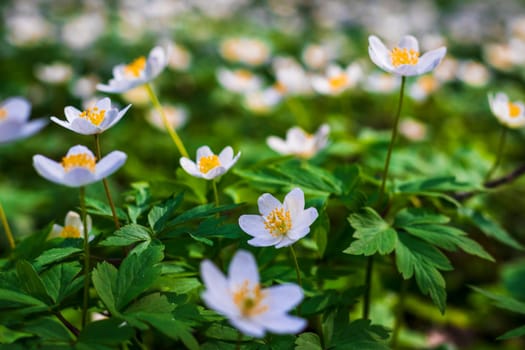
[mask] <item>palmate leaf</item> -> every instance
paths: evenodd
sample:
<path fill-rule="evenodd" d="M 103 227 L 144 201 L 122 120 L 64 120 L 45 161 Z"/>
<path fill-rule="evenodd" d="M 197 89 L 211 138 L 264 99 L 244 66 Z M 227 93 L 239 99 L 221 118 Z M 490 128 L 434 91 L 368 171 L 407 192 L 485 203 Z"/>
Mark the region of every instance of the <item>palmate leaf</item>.
<path fill-rule="evenodd" d="M 160 204 L 155 206 L 149 211 L 148 216 L 148 221 L 150 228 L 156 232 L 163 230 L 169 218 L 173 215 L 173 211 L 182 203 L 183 197 L 183 193 L 181 193 L 176 196 L 173 196 L 164 201 Z"/>
<path fill-rule="evenodd" d="M 77 348 L 79 346 L 84 346 L 89 349 L 95 348 L 99 348 L 107 346 L 111 348 L 111 349 L 134 336 L 135 333 L 133 328 L 118 319 L 113 318 L 89 323 L 81 332 L 78 337 Z"/>
<path fill-rule="evenodd" d="M 385 341 L 388 337 L 389 332 L 385 328 L 376 325 L 372 325 L 370 320 L 358 319 L 346 325 L 337 328 L 330 343 L 330 349 L 345 350 L 388 350 L 389 348 Z"/>
<path fill-rule="evenodd" d="M 78 291 L 82 286 L 84 276 L 77 278 L 76 277 L 81 270 L 81 265 L 77 262 L 72 262 L 70 263 L 64 263 L 53 267 L 43 273 L 41 277 L 46 289 L 47 293 L 52 299 L 55 304 L 59 304 L 62 300 Z"/>
<path fill-rule="evenodd" d="M 322 347 L 321 342 L 318 335 L 314 333 L 309 332 L 305 332 L 305 333 L 300 334 L 297 338 L 295 342 L 295 350 L 322 350 Z"/>
<path fill-rule="evenodd" d="M 24 260 L 17 261 L 16 268 L 17 274 L 19 278 L 19 281 L 23 291 L 29 295 L 38 299 L 44 302 L 49 305 L 53 305 L 53 300 L 48 294 L 45 286 L 41 278 L 36 271 L 32 265 L 28 262 Z"/>
<path fill-rule="evenodd" d="M 358 255 L 362 254 L 366 256 L 372 255 L 378 253 L 382 255 L 387 254 L 393 251 L 396 245 L 397 235 L 395 230 L 386 222 L 371 208 L 366 207 L 358 213 L 350 215 L 349 221 L 352 227 L 356 230 L 353 236 L 357 238 L 343 253 Z"/>
<path fill-rule="evenodd" d="M 127 246 L 136 243 L 147 242 L 151 241 L 150 230 L 146 227 L 136 224 L 130 224 L 122 227 L 107 238 L 99 243 L 100 245 L 105 246 Z"/>

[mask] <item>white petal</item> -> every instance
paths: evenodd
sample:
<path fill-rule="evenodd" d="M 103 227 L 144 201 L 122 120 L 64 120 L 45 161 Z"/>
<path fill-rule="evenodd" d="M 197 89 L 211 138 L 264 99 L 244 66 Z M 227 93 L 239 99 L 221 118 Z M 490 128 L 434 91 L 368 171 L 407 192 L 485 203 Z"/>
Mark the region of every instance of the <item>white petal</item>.
<path fill-rule="evenodd" d="M 71 122 L 69 129 L 79 134 L 86 135 L 92 135 L 96 134 L 100 132 L 100 128 L 95 125 L 90 121 L 87 119 L 81 118 L 77 118 Z"/>
<path fill-rule="evenodd" d="M 67 121 L 71 122 L 76 119 L 79 118 L 80 118 L 81 111 L 72 106 L 68 106 L 64 108 L 64 113 L 66 117 Z"/>
<path fill-rule="evenodd" d="M 388 72 L 392 72 L 393 67 L 391 63 L 390 56 L 390 52 L 382 42 L 380 39 L 373 35 L 369 37 L 369 55 L 372 61 L 378 66 L 384 70 Z"/>
<path fill-rule="evenodd" d="M 201 177 L 208 180 L 211 180 L 215 178 L 224 174 L 227 170 L 226 168 L 222 166 L 219 166 L 212 169 L 205 173 L 201 173 Z"/>
<path fill-rule="evenodd" d="M 189 174 L 193 176 L 202 178 L 202 174 L 201 173 L 198 169 L 196 163 L 189 159 L 185 157 L 181 157 L 179 162 L 182 168 Z"/>
<path fill-rule="evenodd" d="M 283 206 L 290 211 L 291 216 L 293 220 L 299 215 L 303 212 L 305 203 L 304 196 L 304 192 L 299 188 L 295 188 L 286 195 L 284 199 Z"/>
<path fill-rule="evenodd" d="M 444 57 L 446 53 L 446 47 L 442 47 L 437 49 L 430 51 L 424 54 L 419 60 L 416 66 L 417 68 L 418 74 L 424 74 L 434 69 L 441 61 Z"/>
<path fill-rule="evenodd" d="M 255 323 L 249 319 L 241 318 L 231 318 L 230 321 L 231 324 L 245 335 L 254 337 L 261 338 L 265 335 L 265 330 L 264 326 Z"/>
<path fill-rule="evenodd" d="M 258 198 L 258 207 L 259 211 L 263 216 L 267 216 L 272 210 L 278 207 L 281 207 L 281 202 L 276 199 L 275 197 L 268 193 L 265 193 Z"/>
<path fill-rule="evenodd" d="M 7 117 L 11 120 L 19 122 L 25 122 L 29 117 L 31 109 L 31 104 L 25 98 L 19 97 L 12 97 L 7 99 L 3 102 L 2 106 L 7 112 Z"/>
<path fill-rule="evenodd" d="M 289 283 L 291 284 L 285 284 L 274 286 L 264 289 L 265 297 L 264 302 L 268 307 L 267 314 L 281 314 L 286 312 L 294 308 L 302 301 L 304 296 L 303 291 L 301 287 L 295 284 Z"/>
<path fill-rule="evenodd" d="M 270 332 L 278 334 L 295 334 L 301 332 L 307 325 L 307 321 L 301 318 L 284 314 L 276 315 L 265 314 L 261 314 L 254 320 L 265 326 Z"/>
<path fill-rule="evenodd" d="M 63 184 L 63 178 L 65 174 L 64 168 L 58 163 L 48 158 L 41 155 L 35 155 L 33 158 L 33 165 L 36 171 L 43 177 L 48 180 L 59 184 Z"/>
<path fill-rule="evenodd" d="M 302 226 L 295 228 L 295 227 L 288 231 L 287 233 L 287 237 L 293 242 L 295 242 L 300 239 L 306 236 L 310 231 L 310 227 L 308 226 Z"/>
<path fill-rule="evenodd" d="M 24 123 L 21 127 L 19 131 L 19 134 L 17 138 L 24 138 L 32 135 L 36 133 L 44 127 L 48 122 L 46 118 L 42 118 L 38 119 L 32 120 L 31 121 Z"/>
<path fill-rule="evenodd" d="M 111 121 L 109 121 L 105 127 L 105 129 L 107 129 L 111 127 L 120 121 L 122 118 L 124 116 L 131 106 L 131 104 L 130 104 L 125 107 L 125 108 L 118 112 L 117 116 Z"/>
<path fill-rule="evenodd" d="M 151 79 L 155 77 L 160 74 L 167 64 L 167 56 L 165 51 L 162 47 L 158 46 L 152 49 L 148 55 L 147 64 L 149 72 L 148 78 Z"/>
<path fill-rule="evenodd" d="M 259 283 L 259 275 L 257 265 L 255 259 L 251 253 L 243 250 L 239 250 L 231 260 L 228 272 L 229 288 L 230 291 L 235 291 L 247 281 L 252 288 Z"/>
<path fill-rule="evenodd" d="M 111 109 L 111 100 L 107 97 L 101 99 L 96 102 L 95 106 L 101 110 L 107 110 Z"/>
<path fill-rule="evenodd" d="M 228 146 L 222 150 L 218 156 L 221 165 L 225 166 L 227 164 L 231 163 L 233 159 L 233 151 L 232 147 Z"/>
<path fill-rule="evenodd" d="M 418 41 L 414 36 L 410 35 L 407 35 L 402 38 L 398 44 L 399 49 L 400 48 L 405 48 L 409 50 L 413 50 L 417 52 L 419 52 L 419 48 Z"/>
<path fill-rule="evenodd" d="M 220 270 L 209 260 L 205 260 L 201 264 L 200 268 L 201 276 L 205 285 L 206 289 L 202 296 L 210 308 L 227 315 L 238 314 L 238 309 L 233 302 L 230 290 L 229 289 L 228 282 Z"/>
<path fill-rule="evenodd" d="M 87 154 L 92 157 L 95 157 L 92 151 L 87 148 L 86 146 L 80 145 L 75 145 L 70 148 L 67 153 L 66 156 L 77 154 L 81 154 L 83 153 Z"/>
<path fill-rule="evenodd" d="M 60 235 L 64 227 L 60 225 L 56 224 L 54 224 L 50 233 L 48 237 L 49 239 L 53 238 L 60 237 Z"/>
<path fill-rule="evenodd" d="M 413 76 L 418 75 L 420 74 L 418 68 L 418 66 L 416 65 L 405 64 L 394 68 L 392 72 L 398 75 L 403 76 Z"/>
<path fill-rule="evenodd" d="M 239 225 L 243 231 L 251 236 L 256 237 L 266 237 L 271 236 L 267 231 L 264 226 L 264 221 L 261 215 L 241 215 L 239 219 Z"/>
<path fill-rule="evenodd" d="M 196 156 L 196 162 L 199 162 L 200 158 L 209 156 L 214 155 L 209 146 L 205 145 L 206 146 L 200 146 L 202 147 L 198 148 Z"/>
<path fill-rule="evenodd" d="M 65 225 L 68 226 L 72 226 L 76 228 L 81 228 L 83 225 L 81 218 L 79 214 L 73 211 L 69 211 L 66 215 L 65 220 Z"/>
<path fill-rule="evenodd" d="M 78 187 L 83 186 L 99 181 L 100 179 L 96 177 L 94 173 L 92 173 L 89 169 L 81 167 L 76 167 L 66 172 L 62 180 L 63 184 L 70 187 Z"/>
<path fill-rule="evenodd" d="M 267 138 L 267 145 L 272 149 L 278 153 L 285 155 L 290 154 L 290 152 L 288 144 L 282 139 L 278 137 L 275 136 L 271 136 Z"/>
<path fill-rule="evenodd" d="M 125 162 L 128 156 L 124 152 L 118 151 L 113 151 L 107 155 L 100 160 L 96 165 L 95 172 L 97 179 L 102 179 L 112 174 L 121 167 Z"/>
<path fill-rule="evenodd" d="M 249 244 L 256 247 L 263 247 L 274 246 L 278 244 L 282 241 L 283 237 L 281 236 L 273 236 L 269 234 L 265 237 L 256 237 L 249 240 L 246 242 Z"/>
<path fill-rule="evenodd" d="M 296 242 L 292 239 L 287 236 L 283 236 L 281 241 L 275 245 L 275 248 L 280 248 L 289 246 Z"/>

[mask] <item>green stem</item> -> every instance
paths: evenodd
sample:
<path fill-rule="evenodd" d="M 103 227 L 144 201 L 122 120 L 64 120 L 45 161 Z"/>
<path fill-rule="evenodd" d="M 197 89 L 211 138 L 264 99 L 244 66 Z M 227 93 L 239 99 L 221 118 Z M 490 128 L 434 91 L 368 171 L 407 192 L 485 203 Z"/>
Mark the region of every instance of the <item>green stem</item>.
<path fill-rule="evenodd" d="M 79 330 L 66 319 L 65 318 L 59 311 L 57 311 L 53 313 L 55 314 L 55 315 L 64 326 L 69 329 L 71 333 L 72 333 L 77 337 L 79 336 L 80 332 Z"/>
<path fill-rule="evenodd" d="M 296 253 L 294 248 L 293 245 L 289 245 L 290 249 L 294 263 L 295 268 L 297 277 L 297 280 L 300 287 L 302 288 L 302 282 L 300 270 L 298 261 Z M 299 316 L 301 313 L 301 309 L 300 305 L 298 305 L 297 309 Z"/>
<path fill-rule="evenodd" d="M 83 300 L 82 315 L 81 319 L 82 323 L 82 328 L 84 328 L 87 322 L 88 311 L 89 291 L 90 279 L 89 281 L 90 258 L 90 252 L 88 230 L 86 217 L 87 215 L 86 211 L 85 198 L 85 188 L 83 185 L 80 189 L 80 194 L 81 216 L 83 224 L 83 232 L 84 240 L 83 244 L 84 248 L 84 281 Z"/>
<path fill-rule="evenodd" d="M 485 181 L 489 181 L 491 177 L 500 164 L 502 159 L 503 151 L 505 145 L 508 127 L 502 125 L 502 133 L 501 131 L 498 147 L 498 149 L 495 161 L 493 165 L 485 177 Z"/>
<path fill-rule="evenodd" d="M 108 179 L 104 178 L 102 180 L 104 188 L 111 210 L 116 229 L 120 229 L 120 225 L 115 206 L 109 189 L 109 185 L 107 180 Z M 99 134 L 94 134 L 95 140 L 95 142 L 96 154 L 99 161 L 101 158 L 100 135 Z"/>
<path fill-rule="evenodd" d="M 154 106 L 160 114 L 164 124 L 170 136 L 178 149 L 180 154 L 184 157 L 189 158 L 188 152 L 186 150 L 182 141 L 172 126 L 169 122 L 163 108 L 160 103 L 158 98 L 153 89 L 151 83 L 144 84 L 145 85 L 151 100 Z"/>
<path fill-rule="evenodd" d="M 398 126 L 400 118 L 402 107 L 406 78 L 405 76 L 402 76 L 398 105 L 397 110 L 394 121 L 394 124 L 392 130 L 391 138 L 388 150 L 384 168 L 382 177 L 382 181 L 380 189 L 378 204 L 380 205 L 384 195 L 384 192 L 389 169 L 391 156 L 393 148 L 398 132 Z"/>
<path fill-rule="evenodd" d="M 241 344 L 243 336 L 243 334 L 239 331 L 238 330 L 238 335 L 236 345 L 236 350 L 240 350 L 241 348 Z"/>
<path fill-rule="evenodd" d="M 219 205 L 219 197 L 217 188 L 217 184 L 215 179 L 212 180 L 212 185 L 213 189 L 215 204 L 217 208 Z"/>
<path fill-rule="evenodd" d="M 2 223 L 9 245 L 11 249 L 14 249 L 16 245 L 8 222 L 2 205 L 0 201 L 0 219 Z"/>
<path fill-rule="evenodd" d="M 372 280 L 372 276 L 374 257 L 373 255 L 372 255 L 368 257 L 367 262 L 365 278 L 365 287 L 363 301 L 363 318 L 365 319 L 369 319 L 370 303 L 371 298 Z"/>
<path fill-rule="evenodd" d="M 405 302 L 408 290 L 409 280 L 403 279 L 401 286 L 400 291 L 399 299 L 396 311 L 396 316 L 392 334 L 391 347 L 392 349 L 396 349 L 397 347 L 399 332 L 402 324 Z"/>

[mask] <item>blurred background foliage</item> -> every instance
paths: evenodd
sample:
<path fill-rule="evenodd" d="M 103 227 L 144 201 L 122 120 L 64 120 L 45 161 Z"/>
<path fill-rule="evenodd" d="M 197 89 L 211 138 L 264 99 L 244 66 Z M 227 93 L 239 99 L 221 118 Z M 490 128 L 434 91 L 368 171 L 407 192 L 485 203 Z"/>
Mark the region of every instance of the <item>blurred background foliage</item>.
<path fill-rule="evenodd" d="M 262 161 L 282 160 L 264 142 L 269 135 L 284 136 L 287 129 L 298 124 L 312 133 L 324 122 L 331 126 L 328 149 L 309 161 L 331 171 L 341 163 L 357 164 L 368 174 L 380 176 L 397 99 L 397 82 L 385 76 L 368 60 L 367 37 L 373 33 L 392 45 L 405 33 L 418 37 L 424 51 L 444 45 L 448 48 L 447 58 L 435 73 L 435 81 L 425 83 L 411 77 L 403 110 L 404 126 L 394 154 L 391 173 L 400 182 L 427 176 L 455 176 L 458 181 L 479 185 L 494 160 L 501 127 L 489 110 L 487 92 L 505 91 L 512 99 L 524 100 L 525 56 L 525 4 L 521 1 L 422 1 L 380 0 L 376 1 L 312 0 L 225 0 L 217 1 L 195 0 L 85 0 L 15 0 L 0 2 L 3 21 L 0 27 L 0 97 L 25 96 L 33 105 L 32 118 L 53 115 L 64 119 L 63 108 L 69 105 L 79 108 L 99 94 L 93 87 L 108 80 L 113 67 L 147 53 L 156 44 L 172 47 L 169 67 L 154 82 L 162 103 L 186 110 L 188 119 L 179 132 L 192 156 L 198 146 L 207 144 L 216 152 L 228 145 L 243 153 L 235 170 L 220 181 L 221 203 L 252 203 L 241 212 L 252 210 L 261 189 L 246 186 L 241 172 Z M 465 222 L 463 228 L 497 259 L 495 264 L 462 254 L 448 254 L 456 269 L 447 274 L 448 305 L 445 317 L 416 291 L 407 300 L 407 330 L 402 335 L 405 344 L 418 348 L 461 349 L 524 349 L 524 339 L 496 340 L 499 335 L 524 323 L 525 317 L 495 308 L 487 298 L 469 288 L 469 284 L 525 301 L 525 253 L 487 238 L 478 228 Z M 145 120 L 152 108 L 141 90 L 111 97 L 114 103 L 133 105 L 123 121 L 101 136 L 103 154 L 118 148 L 128 154 L 126 166 L 110 178 L 112 192 L 119 206 L 128 202 L 131 182 L 148 181 L 154 199 L 187 190 L 188 205 L 206 201 L 206 182 L 188 177 L 178 167 L 179 155 L 168 136 Z M 30 162 L 36 152 L 58 160 L 70 146 L 80 143 L 92 147 L 92 139 L 74 134 L 52 123 L 36 136 L 0 147 L 0 196 L 17 237 L 29 235 L 53 221 L 61 223 L 66 212 L 79 205 L 76 191 L 49 183 L 37 175 Z M 323 72 L 329 62 L 344 66 L 357 62 L 363 74 L 356 85 L 337 96 L 327 96 L 311 91 L 283 97 L 275 105 L 265 106 L 264 112 L 246 103 L 246 96 L 229 90 L 217 80 L 219 68 L 247 68 L 265 81 L 261 89 L 278 84 L 276 62 L 283 57 L 291 58 L 307 72 Z M 469 198 L 465 206 L 480 210 L 494 219 L 518 242 L 525 242 L 525 178 Z M 391 322 L 392 295 L 399 287 L 399 277 L 390 264 L 380 264 L 382 280 L 377 282 L 371 319 L 380 324 Z M 221 53 L 220 46 L 226 39 L 242 37 L 260 40 L 270 53 L 259 65 L 228 61 Z M 510 130 L 503 161 L 495 177 L 508 173 L 524 163 L 524 130 Z M 336 205 L 328 209 L 331 234 L 347 230 L 346 211 Z M 88 187 L 88 197 L 104 200 L 102 184 Z M 306 54 L 315 45 L 323 55 L 319 63 Z M 334 288 L 347 284 L 333 280 Z M 330 247 L 330 234 L 327 253 L 341 247 Z M 343 256 L 349 265 L 355 257 Z"/>

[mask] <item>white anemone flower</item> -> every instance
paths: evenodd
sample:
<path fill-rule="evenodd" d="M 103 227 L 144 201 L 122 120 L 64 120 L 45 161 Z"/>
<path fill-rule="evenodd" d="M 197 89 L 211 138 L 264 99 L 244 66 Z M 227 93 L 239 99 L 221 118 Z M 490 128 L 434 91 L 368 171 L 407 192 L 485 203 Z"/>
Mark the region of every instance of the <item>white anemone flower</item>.
<path fill-rule="evenodd" d="M 5 143 L 13 141 L 33 135 L 40 130 L 47 124 L 47 120 L 44 118 L 28 121 L 30 115 L 31 105 L 26 99 L 19 97 L 12 97 L 4 101 L 0 106 L 0 143 Z"/>
<path fill-rule="evenodd" d="M 230 61 L 235 62 L 240 62 L 248 65 L 255 66 L 260 65 L 267 61 L 270 55 L 270 48 L 265 42 L 258 39 L 243 37 L 238 38 L 230 38 L 222 42 L 220 46 L 220 52 L 221 56 Z"/>
<path fill-rule="evenodd" d="M 119 64 L 113 68 L 113 79 L 110 80 L 108 85 L 100 84 L 97 85 L 97 90 L 110 93 L 121 93 L 149 82 L 159 75 L 164 69 L 168 62 L 166 51 L 162 47 L 158 46 L 151 50 L 147 58 L 143 56 L 140 57 L 128 64 Z"/>
<path fill-rule="evenodd" d="M 419 46 L 417 39 L 411 35 L 407 35 L 403 37 L 396 47 L 391 50 L 387 49 L 381 40 L 377 37 L 373 35 L 369 37 L 369 54 L 372 61 L 383 70 L 402 76 L 412 76 L 424 74 L 434 69 L 440 62 L 446 54 L 446 48 L 444 47 L 429 51 L 420 57 Z"/>
<path fill-rule="evenodd" d="M 62 238 L 77 238 L 84 239 L 84 226 L 81 217 L 77 212 L 73 211 L 69 211 L 66 215 L 65 219 L 64 226 L 56 224 L 53 225 L 49 238 L 61 237 Z M 87 233 L 91 232 L 92 226 L 92 220 L 90 215 L 86 215 L 86 219 Z M 89 242 L 95 237 L 93 235 L 89 235 Z"/>
<path fill-rule="evenodd" d="M 99 134 L 110 128 L 118 122 L 125 114 L 131 105 L 126 106 L 123 110 L 120 111 L 116 108 L 112 108 L 110 98 L 104 98 L 97 101 L 94 106 L 83 111 L 82 112 L 74 107 L 70 106 L 65 107 L 64 112 L 67 120 L 65 121 L 53 116 L 52 115 L 51 120 L 63 127 L 82 135 L 88 135 Z"/>
<path fill-rule="evenodd" d="M 228 171 L 237 161 L 240 156 L 240 151 L 234 158 L 234 153 L 232 147 L 228 146 L 223 149 L 218 155 L 214 154 L 207 145 L 199 147 L 196 153 L 196 162 L 195 162 L 183 156 L 180 160 L 180 165 L 187 173 L 195 177 L 202 178 L 210 180 L 222 175 Z"/>
<path fill-rule="evenodd" d="M 225 316 L 233 326 L 246 335 L 260 338 L 264 336 L 266 331 L 279 334 L 294 334 L 303 330 L 307 322 L 301 318 L 286 314 L 303 300 L 303 291 L 298 285 L 290 283 L 263 288 L 260 284 L 258 269 L 256 262 L 252 254 L 246 251 L 240 250 L 234 256 L 230 264 L 227 278 L 210 260 L 204 260 L 200 267 L 201 275 L 206 289 L 202 294 L 202 298 L 208 307 Z"/>
<path fill-rule="evenodd" d="M 267 143 L 270 148 L 283 155 L 294 155 L 300 158 L 309 159 L 316 155 L 321 150 L 326 147 L 328 140 L 328 135 L 330 131 L 329 125 L 323 123 L 313 135 L 306 132 L 299 127 L 293 127 L 288 130 L 285 140 L 275 136 L 271 136 L 267 138 Z"/>
<path fill-rule="evenodd" d="M 242 230 L 254 238 L 248 241 L 248 244 L 259 247 L 272 246 L 279 248 L 291 245 L 308 234 L 310 231 L 310 225 L 318 218 L 318 212 L 316 208 L 312 207 L 304 209 L 305 204 L 304 193 L 300 188 L 295 188 L 285 196 L 283 203 L 282 203 L 269 193 L 265 193 L 258 198 L 258 207 L 261 215 L 242 215 L 239 219 L 239 224 Z"/>
<path fill-rule="evenodd" d="M 118 151 L 114 151 L 105 156 L 97 163 L 94 154 L 86 147 L 82 145 L 77 145 L 70 148 L 65 157 L 63 157 L 61 162 L 57 162 L 41 155 L 35 155 L 33 158 L 33 165 L 39 175 L 52 182 L 70 187 L 78 187 L 87 185 L 101 180 L 112 174 L 121 167 L 125 163 L 127 156 L 124 152 Z"/>
<path fill-rule="evenodd" d="M 321 94 L 330 95 L 338 95 L 346 90 L 355 86 L 359 81 L 363 75 L 362 70 L 356 62 L 343 69 L 337 65 L 333 64 L 328 67 L 325 75 L 314 75 L 311 79 L 311 83 L 314 90 Z"/>
<path fill-rule="evenodd" d="M 519 128 L 525 126 L 525 106 L 521 101 L 511 102 L 508 97 L 505 93 L 500 92 L 494 95 L 492 94 L 488 94 L 489 103 L 491 111 L 502 124 L 510 128 Z"/>
<path fill-rule="evenodd" d="M 246 93 L 255 91 L 260 89 L 262 85 L 262 81 L 261 78 L 250 71 L 245 69 L 241 69 L 231 70 L 223 68 L 219 68 L 217 72 L 217 78 L 220 84 L 226 89 L 233 92 L 240 93 Z"/>

